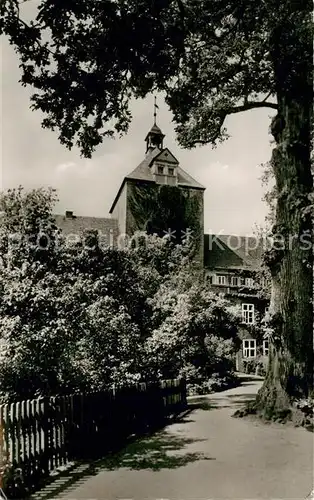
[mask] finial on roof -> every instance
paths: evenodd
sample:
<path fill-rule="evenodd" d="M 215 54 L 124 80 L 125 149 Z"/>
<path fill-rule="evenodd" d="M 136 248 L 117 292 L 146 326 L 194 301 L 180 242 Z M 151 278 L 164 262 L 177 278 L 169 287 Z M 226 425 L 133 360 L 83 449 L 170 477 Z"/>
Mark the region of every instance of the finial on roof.
<path fill-rule="evenodd" d="M 158 97 L 154 96 L 154 125 L 155 125 L 158 123 L 156 122 L 157 118 L 157 111 L 155 110 L 159 109 L 159 108 L 157 104 L 157 98 Z"/>

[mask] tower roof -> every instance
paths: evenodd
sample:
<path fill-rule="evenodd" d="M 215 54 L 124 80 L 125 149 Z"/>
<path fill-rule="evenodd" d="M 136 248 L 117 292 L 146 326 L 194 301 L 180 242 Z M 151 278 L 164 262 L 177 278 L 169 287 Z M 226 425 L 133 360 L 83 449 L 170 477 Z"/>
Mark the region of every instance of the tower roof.
<path fill-rule="evenodd" d="M 165 136 L 162 132 L 159 126 L 156 125 L 158 124 L 154 124 L 151 128 L 147 135 L 145 140 L 147 140 L 151 134 L 154 135 L 161 135 L 162 137 L 166 137 Z"/>
<path fill-rule="evenodd" d="M 152 162 L 159 156 L 161 152 L 157 148 L 149 154 L 131 173 L 127 175 L 125 179 L 134 180 L 155 182 L 152 172 L 151 167 Z M 178 185 L 183 187 L 184 186 L 192 188 L 205 190 L 205 187 L 197 181 L 191 176 L 181 168 L 178 165 Z M 166 150 L 169 151 L 166 147 Z"/>
<path fill-rule="evenodd" d="M 164 149 L 163 148 L 163 140 L 165 136 L 155 122 L 154 124 L 148 133 L 145 139 L 146 145 L 147 143 L 146 153 L 150 152 L 156 147 L 160 150 Z"/>
<path fill-rule="evenodd" d="M 148 153 L 143 161 L 129 174 L 125 177 L 122 183 L 115 199 L 109 212 L 112 213 L 121 193 L 124 186 L 127 181 L 148 182 L 156 183 L 155 182 L 151 168 L 152 162 L 162 153 L 157 147 L 154 150 Z M 181 168 L 177 165 L 178 186 L 196 189 L 205 190 L 206 188 Z M 168 151 L 171 155 L 171 153 L 167 148 L 162 151 Z"/>
<path fill-rule="evenodd" d="M 151 132 L 162 133 L 162 132 L 159 126 L 155 123 L 154 124 L 151 129 Z"/>

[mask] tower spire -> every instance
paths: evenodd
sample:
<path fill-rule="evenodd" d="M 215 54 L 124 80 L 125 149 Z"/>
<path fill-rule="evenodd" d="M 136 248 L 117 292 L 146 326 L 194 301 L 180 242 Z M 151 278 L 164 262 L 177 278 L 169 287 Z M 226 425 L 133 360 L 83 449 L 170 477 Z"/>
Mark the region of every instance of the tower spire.
<path fill-rule="evenodd" d="M 154 123 L 151 129 L 147 135 L 145 140 L 147 145 L 146 153 L 150 152 L 157 148 L 160 150 L 164 149 L 163 148 L 163 140 L 165 136 L 160 129 L 157 124 L 157 109 L 159 109 L 158 105 L 157 104 L 157 98 L 158 97 L 154 96 Z"/>

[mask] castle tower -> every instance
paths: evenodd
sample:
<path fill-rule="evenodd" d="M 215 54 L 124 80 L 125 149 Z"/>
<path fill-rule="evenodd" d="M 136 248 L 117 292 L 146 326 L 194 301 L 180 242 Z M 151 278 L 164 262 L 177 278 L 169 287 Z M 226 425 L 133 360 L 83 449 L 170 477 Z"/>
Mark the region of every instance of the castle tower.
<path fill-rule="evenodd" d="M 156 122 L 156 107 L 154 117 L 154 123 L 145 138 L 146 146 L 146 154 L 141 163 L 128 175 L 124 179 L 117 194 L 110 210 L 111 217 L 118 221 L 120 235 L 126 235 L 130 237 L 138 230 L 150 232 L 149 228 L 156 227 L 156 221 L 161 234 L 171 228 L 171 224 L 177 224 L 181 233 L 191 229 L 190 237 L 195 238 L 195 243 L 197 247 L 197 259 L 203 267 L 204 251 L 204 212 L 203 197 L 205 188 L 180 167 L 179 162 L 172 153 L 163 143 L 165 136 Z M 186 213 L 180 214 L 180 210 L 175 200 L 183 200 L 186 206 L 192 207 L 191 213 L 188 218 L 190 225 L 199 229 L 193 233 L 193 229 L 184 226 Z M 166 213 L 167 220 L 161 220 L 158 216 L 158 207 L 154 222 L 150 220 L 152 200 L 159 205 L 161 215 Z M 168 210 L 164 203 L 165 195 L 170 202 Z M 171 196 L 171 188 L 175 190 Z"/>

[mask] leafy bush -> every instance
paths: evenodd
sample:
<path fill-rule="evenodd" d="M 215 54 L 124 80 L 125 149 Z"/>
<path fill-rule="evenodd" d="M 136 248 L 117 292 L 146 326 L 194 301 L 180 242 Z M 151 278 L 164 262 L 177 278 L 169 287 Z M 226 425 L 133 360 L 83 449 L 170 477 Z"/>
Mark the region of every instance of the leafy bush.
<path fill-rule="evenodd" d="M 239 345 L 237 334 L 238 315 L 236 310 L 223 300 L 207 289 L 201 281 L 196 280 L 191 284 L 189 275 L 185 281 L 185 272 L 183 271 L 161 286 L 151 302 L 153 311 L 153 320 L 155 328 L 146 343 L 148 354 L 160 377 L 174 377 L 181 376 L 185 377 L 188 384 L 202 383 L 206 384 L 213 373 L 227 374 L 234 368 L 234 357 Z"/>
<path fill-rule="evenodd" d="M 200 380 L 193 383 L 187 383 L 187 391 L 189 396 L 200 395 L 204 395 L 222 391 L 238 386 L 240 382 L 237 376 L 232 372 L 223 374 L 219 373 L 214 374 L 207 380 Z"/>
<path fill-rule="evenodd" d="M 262 361 L 257 357 L 257 358 L 246 360 L 248 359 L 243 359 L 243 367 L 244 373 L 248 374 L 252 374 L 261 376 L 265 376 L 266 372 L 265 367 Z"/>
<path fill-rule="evenodd" d="M 102 251 L 97 258 L 78 248 L 76 254 L 61 256 L 58 267 L 52 270 L 47 266 L 37 262 L 22 269 L 3 270 L 1 274 L 0 337 L 3 343 L 0 359 L 0 390 L 7 400 L 26 399 L 39 396 L 105 388 L 120 380 L 124 382 L 140 378 L 142 339 L 146 334 L 149 309 L 138 277 L 126 255 L 117 251 Z M 89 266 L 84 271 L 85 263 L 93 259 L 94 272 Z"/>
<path fill-rule="evenodd" d="M 86 232 L 84 239 L 71 244 L 67 243 L 53 222 L 52 211 L 54 199 L 53 191 L 36 190 L 25 194 L 21 188 L 0 196 L 0 204 L 5 213 L 0 226 L 0 241 L 4 264 L 0 270 L 0 397 L 3 402 L 42 396 L 103 389 L 117 385 L 152 379 L 184 377 L 188 384 L 201 385 L 208 391 L 217 386 L 233 370 L 235 353 L 239 342 L 237 337 L 238 311 L 205 287 L 201 274 L 190 262 L 189 247 L 174 245 L 168 240 L 139 232 L 134 239 L 136 245 L 124 250 L 104 249 L 99 245 L 96 232 Z M 39 239 L 33 237 L 40 231 L 49 237 L 49 244 L 43 249 Z M 12 234 L 19 236 L 13 245 L 10 239 Z"/>

